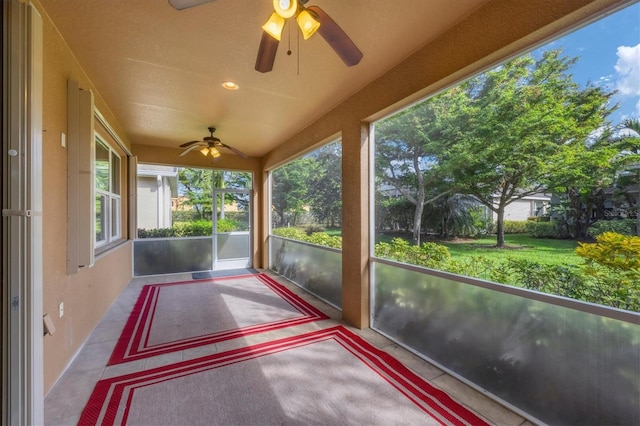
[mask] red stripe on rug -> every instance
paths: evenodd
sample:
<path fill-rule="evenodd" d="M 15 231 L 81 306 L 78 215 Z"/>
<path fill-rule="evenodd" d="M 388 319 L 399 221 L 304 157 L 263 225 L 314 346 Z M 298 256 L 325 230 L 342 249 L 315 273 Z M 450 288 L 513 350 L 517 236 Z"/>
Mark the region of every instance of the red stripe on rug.
<path fill-rule="evenodd" d="M 147 285 L 143 287 L 139 296 L 125 325 L 107 365 L 112 365 L 130 361 L 211 344 L 252 334 L 329 318 L 328 316 L 308 303 L 285 287 L 266 275 L 262 274 L 253 274 L 209 279 Z M 214 285 L 219 282 L 225 282 L 243 279 L 251 279 L 269 289 L 271 294 L 282 300 L 283 306 L 287 306 L 295 311 L 295 316 L 291 317 L 292 313 L 286 318 L 277 318 L 248 325 L 213 331 L 159 343 L 151 344 L 149 342 L 155 319 L 163 313 L 158 311 L 162 289 L 190 285 Z M 240 285 L 234 288 L 242 289 Z M 189 309 L 189 305 L 184 308 Z"/>
<path fill-rule="evenodd" d="M 127 424 L 135 393 L 176 380 L 245 362 L 328 341 L 337 342 L 345 351 L 342 356 L 352 356 L 366 366 L 365 371 L 372 371 L 400 394 L 399 401 L 414 407 L 410 419 L 396 418 L 401 422 L 411 419 L 420 423 L 435 423 L 450 425 L 486 425 L 486 422 L 455 401 L 444 392 L 435 388 L 411 371 L 390 355 L 372 346 L 360 337 L 341 326 L 337 326 L 304 334 L 249 346 L 152 369 L 102 380 L 98 382 L 80 418 L 79 425 L 102 425 Z M 317 371 L 316 364 L 295 366 L 285 362 L 284 364 L 276 363 L 278 369 L 289 371 L 299 369 L 305 372 Z M 223 382 L 207 384 L 207 390 L 216 387 L 224 390 L 228 384 Z M 380 395 L 365 395 L 370 402 L 375 405 Z M 286 401 L 281 400 L 297 393 L 279 394 L 281 404 L 286 406 Z M 209 424 L 217 424 L 225 419 L 208 418 Z M 329 387 L 320 391 L 329 395 L 337 390 Z M 321 357 L 328 356 L 326 352 L 319 352 L 321 348 L 314 351 Z M 240 399 L 257 396 L 244 394 L 236 396 Z M 154 412 L 154 407 L 145 405 L 145 411 Z M 422 420 L 415 415 L 421 412 L 425 416 Z M 358 393 L 369 389 L 357 389 Z M 320 375 L 330 373 L 319 371 Z M 324 401 L 316 401 L 320 406 Z M 366 408 L 356 406 L 356 410 Z"/>

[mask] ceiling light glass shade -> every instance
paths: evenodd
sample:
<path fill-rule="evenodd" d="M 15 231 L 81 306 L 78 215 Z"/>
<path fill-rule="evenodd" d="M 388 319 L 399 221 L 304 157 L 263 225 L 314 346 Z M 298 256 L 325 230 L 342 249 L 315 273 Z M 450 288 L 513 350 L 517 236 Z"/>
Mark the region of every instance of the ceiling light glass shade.
<path fill-rule="evenodd" d="M 221 154 L 218 149 L 214 147 L 210 149 L 210 153 L 212 157 L 217 158 L 221 156 Z"/>
<path fill-rule="evenodd" d="M 228 90 L 234 91 L 239 89 L 239 85 L 232 81 L 225 81 L 222 83 L 222 87 Z"/>
<path fill-rule="evenodd" d="M 296 19 L 305 40 L 312 36 L 318 29 L 320 27 L 320 23 L 312 13 L 307 10 L 302 10 L 298 15 Z"/>
<path fill-rule="evenodd" d="M 200 151 L 204 156 L 208 155 L 209 151 L 209 148 L 207 147 L 203 147 Z"/>
<path fill-rule="evenodd" d="M 298 4 L 297 0 L 273 0 L 273 4 L 275 12 L 280 16 L 285 19 L 289 18 L 295 15 L 298 8 Z"/>
<path fill-rule="evenodd" d="M 285 19 L 279 15 L 275 11 L 270 17 L 266 23 L 262 27 L 262 29 L 275 39 L 279 41 L 281 40 L 281 36 L 285 23 Z"/>

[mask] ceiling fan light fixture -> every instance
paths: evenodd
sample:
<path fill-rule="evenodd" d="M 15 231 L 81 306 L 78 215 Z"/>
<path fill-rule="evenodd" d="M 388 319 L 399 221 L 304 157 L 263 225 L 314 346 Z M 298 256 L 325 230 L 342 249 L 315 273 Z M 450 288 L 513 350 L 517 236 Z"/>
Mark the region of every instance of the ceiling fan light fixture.
<path fill-rule="evenodd" d="M 313 13 L 306 9 L 303 9 L 296 18 L 299 27 L 303 35 L 304 40 L 306 40 L 312 36 L 317 31 L 320 26 L 320 23 L 316 16 L 313 15 Z"/>
<path fill-rule="evenodd" d="M 209 149 L 208 147 L 204 147 L 199 151 L 205 156 L 207 156 L 209 153 Z"/>
<path fill-rule="evenodd" d="M 285 19 L 276 12 L 273 12 L 267 22 L 261 28 L 272 37 L 280 42 L 281 36 L 285 23 Z"/>
<path fill-rule="evenodd" d="M 298 9 L 298 0 L 273 0 L 273 4 L 275 12 L 281 17 L 285 19 L 289 18 L 295 15 Z"/>
<path fill-rule="evenodd" d="M 217 148 L 213 147 L 210 149 L 210 153 L 213 158 L 217 158 L 221 156 L 221 154 Z"/>

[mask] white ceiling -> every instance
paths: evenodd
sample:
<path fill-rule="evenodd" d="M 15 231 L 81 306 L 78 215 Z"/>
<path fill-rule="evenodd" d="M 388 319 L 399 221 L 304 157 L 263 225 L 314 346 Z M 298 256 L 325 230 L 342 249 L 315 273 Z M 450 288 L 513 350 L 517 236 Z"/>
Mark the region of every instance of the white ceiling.
<path fill-rule="evenodd" d="M 311 0 L 306 4 L 319 6 L 339 24 L 364 54 L 362 61 L 354 67 L 347 67 L 319 34 L 303 41 L 296 26 L 288 23 L 278 50 L 273 71 L 265 74 L 253 70 L 264 23 L 272 11 L 272 0 L 216 0 L 181 11 L 175 9 L 165 0 L 41 0 L 42 5 L 109 106 L 133 144 L 177 147 L 182 143 L 204 137 L 210 124 L 218 128 L 216 135 L 224 142 L 252 156 L 262 156 L 378 77 L 480 6 L 485 0 Z M 241 88 L 236 91 L 227 91 L 220 86 L 225 79 L 235 81 Z M 286 55 L 290 44 L 292 55 Z"/>

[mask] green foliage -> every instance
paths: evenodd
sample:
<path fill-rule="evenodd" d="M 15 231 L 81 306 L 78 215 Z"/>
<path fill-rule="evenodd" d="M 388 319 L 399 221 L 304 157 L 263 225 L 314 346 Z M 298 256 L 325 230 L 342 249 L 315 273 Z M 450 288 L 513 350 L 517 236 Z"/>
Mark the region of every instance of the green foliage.
<path fill-rule="evenodd" d="M 581 243 L 575 252 L 585 259 L 586 263 L 583 267 L 584 276 L 592 283 L 592 301 L 628 310 L 640 311 L 640 237 L 623 235 L 612 232 L 605 232 L 596 237 L 596 243 L 589 244 Z"/>
<path fill-rule="evenodd" d="M 426 242 L 418 246 L 410 244 L 405 240 L 401 238 L 395 238 L 389 243 L 382 242 L 375 245 L 375 255 L 379 257 L 396 260 L 405 263 L 432 268 L 443 269 L 443 266 L 448 264 L 451 259 L 451 255 L 446 247 L 432 242 Z"/>
<path fill-rule="evenodd" d="M 538 221 L 528 221 L 526 225 L 526 230 L 532 237 L 537 238 L 562 239 L 566 239 L 570 237 L 565 227 L 562 223 L 555 221 L 544 222 Z"/>
<path fill-rule="evenodd" d="M 178 179 L 185 198 L 182 203 L 193 208 L 197 212 L 198 218 L 204 220 L 211 219 L 213 202 L 212 193 L 213 195 L 213 187 L 212 170 L 208 169 L 184 168 L 179 168 L 178 173 Z"/>
<path fill-rule="evenodd" d="M 606 232 L 612 232 L 624 235 L 628 235 L 631 236 L 635 234 L 636 226 L 636 221 L 632 219 L 624 219 L 622 220 L 610 220 L 598 221 L 591 225 L 588 230 L 589 235 L 595 238 L 602 234 Z"/>
<path fill-rule="evenodd" d="M 273 235 L 318 245 L 335 248 L 342 248 L 342 238 L 339 236 L 332 236 L 324 232 L 316 232 L 309 235 L 305 231 L 290 227 L 288 228 L 277 228 L 272 230 Z"/>
<path fill-rule="evenodd" d="M 579 243 L 576 253 L 580 256 L 586 259 L 589 264 L 594 262 L 602 266 L 622 271 L 630 271 L 635 270 L 640 274 L 640 237 L 634 236 L 627 236 L 612 232 L 604 232 L 596 238 L 596 243 Z"/>
<path fill-rule="evenodd" d="M 504 234 L 520 234 L 528 232 L 527 226 L 528 222 L 526 221 L 514 221 L 504 220 Z"/>
<path fill-rule="evenodd" d="M 138 228 L 138 238 L 172 238 L 187 237 L 208 236 L 212 236 L 212 221 L 202 220 L 187 222 L 180 222 L 174 223 L 174 226 L 170 228 L 162 228 L 150 229 Z M 237 221 L 230 219 L 219 219 L 217 222 L 217 232 L 231 232 L 239 229 L 239 225 Z"/>

